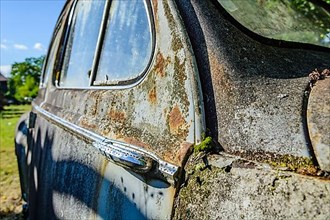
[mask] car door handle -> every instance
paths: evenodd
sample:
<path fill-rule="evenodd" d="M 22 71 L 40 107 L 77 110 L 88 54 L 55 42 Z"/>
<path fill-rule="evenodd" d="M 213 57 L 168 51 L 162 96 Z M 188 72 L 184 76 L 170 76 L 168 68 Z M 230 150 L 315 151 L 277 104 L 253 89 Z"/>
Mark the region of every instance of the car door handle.
<path fill-rule="evenodd" d="M 130 149 L 123 144 L 116 143 L 112 141 L 105 141 L 101 142 L 94 142 L 93 145 L 95 147 L 107 158 L 117 164 L 130 169 L 136 172 L 141 173 L 146 173 L 150 171 L 152 169 L 154 161 L 151 157 L 147 155 L 142 152 L 138 152 L 137 150 Z"/>

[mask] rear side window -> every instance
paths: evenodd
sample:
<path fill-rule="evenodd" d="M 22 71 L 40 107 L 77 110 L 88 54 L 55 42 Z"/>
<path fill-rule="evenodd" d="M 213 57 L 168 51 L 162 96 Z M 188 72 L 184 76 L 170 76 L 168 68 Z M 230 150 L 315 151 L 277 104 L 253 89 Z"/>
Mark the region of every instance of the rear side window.
<path fill-rule="evenodd" d="M 53 41 L 52 41 L 49 53 L 47 57 L 47 59 L 43 73 L 42 81 L 41 82 L 40 87 L 45 87 L 48 80 L 48 77 L 52 74 L 54 70 L 56 54 L 58 49 L 61 36 L 62 28 L 59 28 L 55 30 L 54 37 Z"/>
<path fill-rule="evenodd" d="M 137 79 L 142 76 L 149 64 L 152 54 L 152 31 L 149 16 L 149 11 L 147 3 L 141 0 L 134 0 L 124 1 L 120 0 L 106 1 L 102 0 L 94 1 L 79 0 L 74 9 L 65 51 L 63 65 L 59 82 L 57 85 L 61 87 L 72 88 L 92 86 L 101 86 L 110 85 L 127 84 Z"/>
<path fill-rule="evenodd" d="M 96 47 L 105 4 L 105 1 L 88 1 L 84 0 L 78 2 L 75 8 L 65 54 L 64 63 L 62 73 L 60 80 L 60 86 L 69 87 L 84 87 L 89 85 L 91 71 Z"/>
<path fill-rule="evenodd" d="M 240 23 L 252 31 L 265 37 L 289 41 L 308 43 L 328 47 L 330 47 L 330 19 L 329 12 L 321 6 L 329 4 L 329 0 L 310 1 L 304 0 L 224 0 L 218 0 L 219 3 Z"/>
<path fill-rule="evenodd" d="M 111 6 L 110 15 L 108 19 L 108 26 L 106 30 L 105 39 L 100 58 L 100 61 L 94 85 L 107 84 L 117 84 L 118 82 L 133 79 L 140 75 L 148 64 L 152 50 L 151 39 L 151 32 L 145 3 L 141 0 L 135 1 L 124 1 L 118 0 L 112 2 Z"/>

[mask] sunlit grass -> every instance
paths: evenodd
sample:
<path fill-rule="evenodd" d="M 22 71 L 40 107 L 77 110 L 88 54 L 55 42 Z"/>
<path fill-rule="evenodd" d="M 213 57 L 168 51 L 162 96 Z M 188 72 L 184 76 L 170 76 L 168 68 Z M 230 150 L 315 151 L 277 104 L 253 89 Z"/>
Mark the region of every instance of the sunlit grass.
<path fill-rule="evenodd" d="M 14 141 L 15 128 L 18 121 L 21 115 L 31 109 L 31 105 L 19 105 L 15 106 L 13 105 L 11 106 L 5 106 L 5 108 L 0 114 L 0 218 L 13 216 L 21 211 L 21 207 L 20 190 L 18 170 L 15 152 Z"/>

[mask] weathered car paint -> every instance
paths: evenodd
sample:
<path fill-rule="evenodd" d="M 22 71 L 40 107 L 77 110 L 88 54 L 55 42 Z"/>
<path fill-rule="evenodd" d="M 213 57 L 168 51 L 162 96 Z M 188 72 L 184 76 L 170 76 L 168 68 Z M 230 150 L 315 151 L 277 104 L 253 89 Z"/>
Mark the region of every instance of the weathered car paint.
<path fill-rule="evenodd" d="M 211 0 L 199 1 L 177 0 L 178 12 L 174 2 L 153 0 L 152 5 L 156 43 L 153 58 L 146 74 L 130 86 L 96 87 L 76 89 L 62 89 L 54 86 L 54 81 L 49 81 L 47 87 L 41 90 L 33 111 L 37 114 L 35 128 L 28 130 L 34 138 L 26 155 L 32 155 L 29 165 L 30 212 L 32 219 L 49 217 L 69 219 L 79 218 L 118 219 L 157 219 L 170 218 L 174 205 L 174 219 L 197 218 L 203 219 L 254 218 L 328 218 L 327 205 L 330 201 L 329 177 L 324 166 L 320 168 L 315 160 L 309 140 L 308 132 L 311 126 L 307 126 L 308 106 L 318 96 L 313 95 L 308 99 L 308 74 L 311 69 L 329 67 L 330 53 L 299 48 L 285 48 L 264 44 L 246 35 L 225 16 L 225 12 L 219 10 Z M 113 163 L 112 153 L 107 151 L 113 142 L 119 143 L 122 150 L 127 146 L 145 153 L 155 161 L 157 169 L 149 168 L 145 173 Z M 200 142 L 207 125 L 213 140 L 224 152 L 212 155 L 196 153 L 188 158 L 192 146 Z M 163 162 L 185 170 L 183 185 L 159 174 Z M 201 77 L 206 113 L 206 122 L 198 69 Z M 314 139 L 311 133 L 311 141 L 314 146 Z M 178 14 L 182 15 L 183 23 Z"/>
<path fill-rule="evenodd" d="M 120 140 L 127 143 L 136 145 L 156 153 L 165 160 L 180 166 L 181 162 L 177 155 L 182 145 L 187 142 L 193 144 L 200 141 L 203 130 L 203 107 L 198 75 L 197 69 L 191 48 L 180 19 L 176 13 L 175 6 L 170 2 L 153 1 L 153 6 L 156 35 L 156 47 L 154 57 L 148 72 L 142 82 L 132 88 L 120 87 L 113 89 L 109 89 L 94 87 L 85 90 L 79 89 L 60 89 L 53 87 L 49 88 L 44 102 L 41 107 L 66 120 L 93 131 L 110 139 Z"/>
<path fill-rule="evenodd" d="M 283 47 L 279 41 L 277 45 L 262 43 L 260 38 L 253 37 L 233 20 L 219 4 L 217 0 L 192 1 L 176 0 L 177 4 L 192 43 L 200 73 L 205 104 L 206 124 L 215 140 L 221 145 L 223 152 L 211 155 L 194 154 L 185 165 L 186 179 L 176 198 L 173 219 L 325 219 L 329 219 L 330 189 L 329 173 L 323 167 L 321 170 L 313 154 L 315 137 L 311 136 L 313 147 L 309 141 L 309 129 L 315 129 L 307 123 L 307 107 L 314 111 L 313 118 L 308 119 L 319 128 L 329 127 L 326 119 L 321 119 L 319 114 L 326 110 L 329 96 L 323 96 L 318 100 L 319 104 L 313 103 L 323 92 L 314 93 L 313 89 L 309 98 L 309 83 L 308 74 L 316 68 L 321 70 L 330 66 L 330 50 L 311 49 L 302 45 Z M 315 133 L 329 140 L 328 132 L 322 131 Z M 323 154 L 322 159 L 327 158 Z"/>
<path fill-rule="evenodd" d="M 56 218 L 67 219 L 77 219 L 81 218 L 88 219 L 94 218 L 107 219 L 131 219 L 133 216 L 138 219 L 153 218 L 170 218 L 175 188 L 165 181 L 156 178 L 143 176 L 118 166 L 108 161 L 102 154 L 98 153 L 92 145 L 62 128 L 56 126 L 50 127 L 48 122 L 42 117 L 38 117 L 35 130 L 35 137 L 32 152 L 32 158 L 30 166 L 29 190 L 30 190 L 29 200 L 30 218 L 35 219 Z"/>
<path fill-rule="evenodd" d="M 274 160 L 287 156 L 295 158 L 313 158 L 311 147 L 308 143 L 308 133 L 306 127 L 306 100 L 305 92 L 308 85 L 308 75 L 311 70 L 329 68 L 330 54 L 326 52 L 293 48 L 284 48 L 263 44 L 248 36 L 232 24 L 232 20 L 227 20 L 228 16 L 217 1 L 194 1 L 177 1 L 182 16 L 194 49 L 198 64 L 203 88 L 207 125 L 213 136 L 223 148 L 227 152 L 253 159 L 258 157 L 262 160 Z"/>
<path fill-rule="evenodd" d="M 31 115 L 35 120 L 37 114 L 44 118 L 53 125 L 64 129 L 72 135 L 74 135 L 91 144 L 103 155 L 110 161 L 128 169 L 134 172 L 150 175 L 151 171 L 155 176 L 156 174 L 166 180 L 174 186 L 178 180 L 179 171 L 179 167 L 178 167 L 160 159 L 156 154 L 151 153 L 136 146 L 114 140 L 110 140 L 89 130 L 83 128 L 62 119 L 44 110 L 37 105 L 32 105 L 38 114 L 30 112 L 29 121 L 31 121 Z"/>
<path fill-rule="evenodd" d="M 155 48 L 153 58 L 144 78 L 129 86 L 95 87 L 72 89 L 55 87 L 55 81 L 59 75 L 57 71 L 40 87 L 40 94 L 33 103 L 33 114 L 37 115 L 34 126 L 30 129 L 29 136 L 33 137 L 28 154 L 32 156 L 29 166 L 29 211 L 31 219 L 56 218 L 70 219 L 74 218 L 127 219 L 169 219 L 172 212 L 174 196 L 178 183 L 179 168 L 183 166 L 193 145 L 200 142 L 205 129 L 203 105 L 200 82 L 194 55 L 174 2 L 165 0 L 151 2 L 155 29 Z M 145 171 L 119 160 L 114 155 L 122 151 L 138 153 L 148 165 Z M 64 20 L 73 15 L 65 11 Z M 56 53 L 60 54 L 63 48 L 59 48 Z M 69 9 L 72 3 L 67 3 Z"/>

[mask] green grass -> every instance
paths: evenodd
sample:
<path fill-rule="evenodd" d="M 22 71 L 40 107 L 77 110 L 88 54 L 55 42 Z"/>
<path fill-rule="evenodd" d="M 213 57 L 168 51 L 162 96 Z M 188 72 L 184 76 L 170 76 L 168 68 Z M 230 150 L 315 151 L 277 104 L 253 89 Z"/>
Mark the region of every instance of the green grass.
<path fill-rule="evenodd" d="M 0 218 L 8 218 L 15 217 L 21 210 L 20 188 L 18 170 L 15 152 L 14 142 L 14 138 L 16 125 L 21 115 L 31 109 L 31 105 L 19 105 L 15 106 L 13 105 L 11 106 L 5 106 L 4 110 L 0 112 Z"/>

